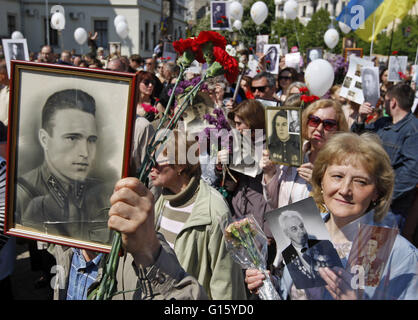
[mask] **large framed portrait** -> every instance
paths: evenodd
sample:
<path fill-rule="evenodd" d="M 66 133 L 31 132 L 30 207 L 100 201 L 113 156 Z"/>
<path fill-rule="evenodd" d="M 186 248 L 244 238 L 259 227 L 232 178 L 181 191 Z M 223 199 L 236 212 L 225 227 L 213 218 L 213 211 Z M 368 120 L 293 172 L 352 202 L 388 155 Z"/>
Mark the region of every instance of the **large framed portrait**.
<path fill-rule="evenodd" d="M 10 72 L 10 61 L 13 60 L 18 60 L 29 61 L 29 54 L 28 50 L 27 41 L 26 39 L 2 39 L 2 42 L 5 60 L 9 78 L 9 80 L 11 75 Z"/>
<path fill-rule="evenodd" d="M 299 166 L 303 163 L 302 150 L 301 125 L 301 109 L 296 107 L 284 107 L 268 107 L 265 112 L 266 116 L 267 146 L 270 154 L 270 159 L 275 163 L 283 164 L 289 166 Z"/>
<path fill-rule="evenodd" d="M 103 252 L 109 252 L 113 235 L 107 226 L 109 202 L 116 181 L 129 175 L 129 161 L 134 117 L 137 76 L 133 74 L 67 66 L 13 61 L 12 66 L 11 98 L 10 103 L 6 202 L 6 216 L 5 229 L 8 234 L 32 239 Z"/>
<path fill-rule="evenodd" d="M 214 30 L 230 30 L 231 28 L 230 20 L 228 19 L 229 15 L 227 11 L 228 9 L 228 2 L 224 1 L 213 1 L 209 4 L 211 4 L 211 29 Z"/>

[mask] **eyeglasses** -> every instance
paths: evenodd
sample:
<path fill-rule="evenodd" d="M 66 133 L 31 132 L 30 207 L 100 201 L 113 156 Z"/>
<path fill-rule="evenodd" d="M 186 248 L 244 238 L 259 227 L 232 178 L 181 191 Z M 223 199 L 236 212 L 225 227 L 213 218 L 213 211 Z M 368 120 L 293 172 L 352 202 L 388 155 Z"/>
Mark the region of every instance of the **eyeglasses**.
<path fill-rule="evenodd" d="M 157 162 L 155 162 L 153 166 L 153 168 L 155 168 L 157 170 L 161 172 L 165 167 L 170 166 L 170 164 L 168 163 L 164 164 L 160 164 Z"/>
<path fill-rule="evenodd" d="M 308 118 L 308 125 L 315 128 L 319 126 L 322 122 L 325 130 L 329 131 L 334 130 L 337 128 L 337 121 L 332 119 L 326 119 L 322 120 L 322 119 L 318 117 L 313 115 L 309 115 Z"/>
<path fill-rule="evenodd" d="M 264 86 L 256 87 L 251 86 L 251 91 L 254 92 L 257 90 L 263 93 L 264 93 L 266 89 L 268 86 Z"/>
<path fill-rule="evenodd" d="M 149 86 L 151 83 L 154 87 L 155 83 L 153 81 L 146 79 L 141 82 L 146 86 Z"/>
<path fill-rule="evenodd" d="M 293 77 L 287 76 L 279 76 L 279 80 L 291 80 L 292 78 Z"/>

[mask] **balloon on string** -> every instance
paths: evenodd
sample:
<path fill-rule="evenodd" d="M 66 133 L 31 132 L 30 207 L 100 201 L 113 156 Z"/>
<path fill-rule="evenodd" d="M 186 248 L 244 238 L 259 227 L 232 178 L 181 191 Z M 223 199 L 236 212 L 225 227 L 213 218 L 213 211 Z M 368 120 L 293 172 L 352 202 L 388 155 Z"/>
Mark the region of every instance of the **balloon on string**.
<path fill-rule="evenodd" d="M 127 25 L 127 21 L 125 17 L 126 16 L 121 15 L 117 15 L 114 20 L 114 25 L 116 29 L 117 25 L 121 22 L 125 22 Z"/>
<path fill-rule="evenodd" d="M 337 30 L 333 28 L 330 29 L 325 32 L 324 37 L 324 41 L 327 46 L 331 49 L 333 49 L 338 43 L 339 39 L 339 35 Z"/>
<path fill-rule="evenodd" d="M 238 29 L 236 30 L 240 30 L 242 27 L 242 22 L 239 20 L 235 20 L 233 24 L 233 28 Z"/>
<path fill-rule="evenodd" d="M 56 30 L 63 30 L 65 27 L 65 15 L 60 12 L 56 12 L 52 15 L 51 20 L 51 27 Z"/>
<path fill-rule="evenodd" d="M 251 17 L 255 24 L 258 25 L 262 24 L 266 19 L 268 15 L 268 9 L 267 5 L 264 2 L 260 1 L 256 1 L 252 6 L 250 12 Z"/>
<path fill-rule="evenodd" d="M 229 9 L 230 17 L 233 19 L 237 20 L 241 20 L 243 15 L 243 7 L 241 3 L 237 1 L 233 1 L 233 2 L 229 4 Z"/>
<path fill-rule="evenodd" d="M 317 59 L 309 63 L 305 71 L 305 82 L 310 92 L 314 95 L 321 97 L 330 89 L 333 84 L 334 80 L 334 70 L 331 64 L 327 61 L 323 59 Z"/>
<path fill-rule="evenodd" d="M 127 23 L 122 21 L 123 22 L 119 22 L 119 23 L 116 27 L 116 31 L 119 36 L 123 39 L 125 39 L 128 35 L 129 31 Z"/>
<path fill-rule="evenodd" d="M 74 38 L 76 42 L 80 45 L 83 45 L 86 41 L 88 36 L 86 30 L 84 28 L 80 27 L 74 31 Z"/>
<path fill-rule="evenodd" d="M 11 35 L 11 39 L 24 39 L 24 38 L 23 34 L 19 31 L 14 31 Z"/>
<path fill-rule="evenodd" d="M 298 5 L 296 1 L 294 0 L 289 0 L 285 3 L 284 7 L 284 11 L 286 15 L 286 19 L 287 18 L 291 20 L 297 19 L 296 18 L 298 14 Z"/>
<path fill-rule="evenodd" d="M 341 31 L 345 34 L 349 33 L 351 31 L 351 27 L 346 24 L 345 23 L 340 21 L 339 23 L 339 27 Z"/>

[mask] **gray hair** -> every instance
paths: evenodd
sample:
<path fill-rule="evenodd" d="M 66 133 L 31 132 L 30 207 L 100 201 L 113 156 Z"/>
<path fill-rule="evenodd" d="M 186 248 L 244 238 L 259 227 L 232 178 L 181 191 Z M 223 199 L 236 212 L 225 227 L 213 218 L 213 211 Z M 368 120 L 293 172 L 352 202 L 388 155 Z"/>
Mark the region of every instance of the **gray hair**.
<path fill-rule="evenodd" d="M 301 215 L 296 211 L 286 210 L 281 213 L 279 217 L 279 223 L 280 227 L 284 233 L 285 231 L 284 224 L 284 220 L 288 218 L 295 217 L 296 217 L 301 221 L 303 222 L 303 219 Z"/>
<path fill-rule="evenodd" d="M 266 78 L 267 82 L 269 87 L 275 87 L 276 85 L 276 79 L 274 75 L 268 72 L 264 71 L 264 72 L 259 73 L 253 77 L 252 81 L 259 80 L 263 78 Z"/>

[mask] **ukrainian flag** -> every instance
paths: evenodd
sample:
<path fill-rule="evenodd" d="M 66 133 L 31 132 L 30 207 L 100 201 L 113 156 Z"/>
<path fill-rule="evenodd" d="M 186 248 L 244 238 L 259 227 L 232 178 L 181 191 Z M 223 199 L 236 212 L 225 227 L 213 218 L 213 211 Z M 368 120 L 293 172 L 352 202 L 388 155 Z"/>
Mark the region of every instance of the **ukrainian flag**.
<path fill-rule="evenodd" d="M 375 40 L 380 31 L 396 18 L 401 19 L 405 16 L 418 0 L 351 0 L 336 19 L 350 26 L 361 39 L 370 42 Z M 364 22 L 357 20 L 363 17 L 362 12 L 364 12 Z"/>

